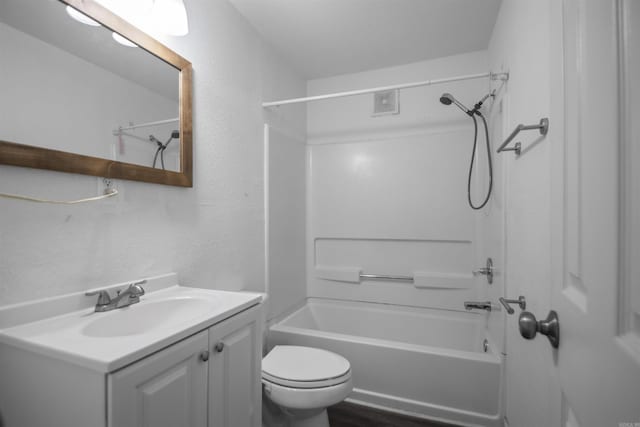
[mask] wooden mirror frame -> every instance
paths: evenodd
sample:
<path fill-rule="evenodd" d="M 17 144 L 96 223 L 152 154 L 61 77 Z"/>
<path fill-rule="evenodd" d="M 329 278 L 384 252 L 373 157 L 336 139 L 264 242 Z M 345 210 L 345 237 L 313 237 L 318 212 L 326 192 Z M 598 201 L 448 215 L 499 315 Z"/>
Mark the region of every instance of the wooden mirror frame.
<path fill-rule="evenodd" d="M 0 164 L 28 167 L 117 179 L 122 179 L 192 188 L 192 64 L 159 42 L 92 0 L 58 0 L 64 4 L 69 5 L 102 24 L 105 27 L 120 34 L 135 43 L 141 48 L 154 55 L 179 70 L 180 172 L 162 170 L 140 165 L 33 146 L 12 142 L 0 141 Z"/>

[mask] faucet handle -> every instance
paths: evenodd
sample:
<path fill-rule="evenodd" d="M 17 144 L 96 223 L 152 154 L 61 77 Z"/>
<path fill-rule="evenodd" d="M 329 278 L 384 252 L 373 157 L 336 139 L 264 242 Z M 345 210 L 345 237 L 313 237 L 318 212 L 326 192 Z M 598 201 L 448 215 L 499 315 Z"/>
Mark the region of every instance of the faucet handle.
<path fill-rule="evenodd" d="M 131 292 L 132 296 L 141 296 L 145 294 L 145 290 L 144 289 L 141 285 L 147 283 L 146 279 L 130 284 L 128 288 Z"/>
<path fill-rule="evenodd" d="M 107 305 L 111 303 L 111 299 L 109 294 L 107 291 L 103 290 L 97 290 L 99 291 L 87 292 L 85 294 L 86 296 L 90 296 L 99 295 L 98 300 L 96 305 L 99 306 Z"/>
<path fill-rule="evenodd" d="M 509 315 L 514 313 L 514 309 L 509 305 L 511 304 L 515 304 L 519 306 L 521 310 L 525 310 L 526 308 L 526 301 L 525 297 L 521 295 L 516 299 L 507 299 L 503 297 L 499 297 L 499 302 L 503 305 Z"/>

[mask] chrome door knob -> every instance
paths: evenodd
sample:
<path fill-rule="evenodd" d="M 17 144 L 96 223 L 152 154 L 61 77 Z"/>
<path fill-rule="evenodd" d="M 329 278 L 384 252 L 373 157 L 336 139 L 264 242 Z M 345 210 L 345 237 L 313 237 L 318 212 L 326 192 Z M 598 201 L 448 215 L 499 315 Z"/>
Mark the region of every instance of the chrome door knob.
<path fill-rule="evenodd" d="M 523 311 L 519 317 L 519 328 L 521 336 L 526 339 L 534 339 L 538 332 L 546 336 L 549 340 L 553 348 L 558 348 L 559 344 L 559 322 L 557 314 L 554 310 L 551 310 L 545 320 L 537 321 L 535 316 L 531 312 Z"/>
<path fill-rule="evenodd" d="M 214 346 L 214 350 L 219 353 L 223 351 L 225 346 L 224 342 L 219 342 Z"/>
<path fill-rule="evenodd" d="M 207 351 L 205 350 L 200 353 L 199 357 L 202 362 L 205 362 L 209 360 L 209 351 Z"/>

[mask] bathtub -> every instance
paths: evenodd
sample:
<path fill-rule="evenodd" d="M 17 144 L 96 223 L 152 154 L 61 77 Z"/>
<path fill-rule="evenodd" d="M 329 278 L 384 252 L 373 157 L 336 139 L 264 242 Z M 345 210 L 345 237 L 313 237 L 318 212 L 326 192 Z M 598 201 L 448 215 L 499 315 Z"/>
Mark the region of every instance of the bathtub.
<path fill-rule="evenodd" d="M 483 342 L 487 339 L 484 326 L 485 316 L 473 313 L 417 308 L 382 304 L 310 298 L 305 305 L 269 328 L 268 339 L 269 349 L 278 344 L 311 346 L 333 351 L 344 356 L 351 362 L 354 384 L 354 390 L 349 401 L 421 417 L 464 425 L 502 426 L 500 403 L 501 358 L 490 342 L 485 353 Z"/>

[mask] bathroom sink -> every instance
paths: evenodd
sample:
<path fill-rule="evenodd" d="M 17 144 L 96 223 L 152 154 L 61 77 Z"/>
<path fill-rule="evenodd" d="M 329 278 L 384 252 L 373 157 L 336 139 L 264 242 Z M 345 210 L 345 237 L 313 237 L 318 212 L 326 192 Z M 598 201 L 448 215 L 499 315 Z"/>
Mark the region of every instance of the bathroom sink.
<path fill-rule="evenodd" d="M 63 297 L 60 301 L 37 301 L 28 307 L 19 306 L 12 310 L 24 320 L 9 327 L 0 328 L 0 342 L 53 357 L 103 373 L 112 372 L 180 340 L 188 337 L 261 302 L 262 296 L 254 293 L 234 292 L 184 287 L 170 284 L 168 280 L 175 280 L 175 275 L 168 275 L 166 279 L 148 279 L 146 293 L 140 298 L 140 302 L 106 312 L 94 312 L 97 298 L 84 296 L 84 292 Z M 42 313 L 51 314 L 29 321 L 23 313 L 33 316 Z M 74 311 L 65 309 L 76 307 L 79 303 L 92 305 Z M 0 322 L 6 318 L 0 309 Z M 111 295 L 116 290 L 110 289 Z M 59 312 L 52 311 L 52 307 Z"/>
<path fill-rule="evenodd" d="M 146 333 L 157 328 L 161 328 L 176 321 L 184 321 L 201 316 L 216 309 L 211 300 L 189 297 L 177 297 L 162 300 L 140 303 L 105 313 L 96 313 L 97 318 L 91 321 L 82 328 L 81 333 L 86 336 L 93 337 L 114 337 L 136 335 Z"/>

